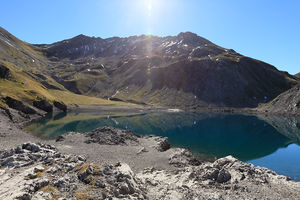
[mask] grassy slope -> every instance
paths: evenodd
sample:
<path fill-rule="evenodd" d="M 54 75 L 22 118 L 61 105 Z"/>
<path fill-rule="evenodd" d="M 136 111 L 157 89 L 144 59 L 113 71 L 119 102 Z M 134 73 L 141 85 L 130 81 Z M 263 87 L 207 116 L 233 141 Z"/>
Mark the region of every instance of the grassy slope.
<path fill-rule="evenodd" d="M 131 104 L 105 100 L 100 98 L 90 97 L 82 95 L 78 95 L 71 92 L 66 89 L 60 84 L 50 77 L 42 73 L 52 64 L 42 54 L 37 48 L 29 44 L 19 40 L 4 30 L 0 28 L 0 64 L 6 66 L 11 71 L 11 78 L 7 79 L 0 79 L 0 98 L 8 96 L 30 104 L 37 99 L 46 99 L 50 101 L 59 101 L 69 105 L 119 105 L 133 105 Z M 57 89 L 48 89 L 43 82 L 47 83 L 56 88 Z M 0 107 L 6 107 L 5 103 L 0 99 Z"/>

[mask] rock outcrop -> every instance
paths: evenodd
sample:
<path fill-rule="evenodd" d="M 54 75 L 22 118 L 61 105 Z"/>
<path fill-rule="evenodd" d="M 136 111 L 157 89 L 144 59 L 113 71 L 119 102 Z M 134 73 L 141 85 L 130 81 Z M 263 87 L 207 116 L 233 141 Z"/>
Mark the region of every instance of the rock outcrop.
<path fill-rule="evenodd" d="M 0 198 L 8 200 L 19 199 L 47 199 L 56 198 L 73 199 L 94 199 L 98 198 L 103 199 L 117 198 L 136 199 L 145 199 L 145 192 L 135 175 L 127 164 L 121 163 L 114 165 L 98 165 L 85 162 L 85 158 L 81 156 L 65 155 L 58 152 L 54 146 L 31 143 L 26 143 L 22 145 L 6 151 L 0 152 Z"/>
<path fill-rule="evenodd" d="M 11 78 L 11 73 L 9 69 L 5 66 L 0 64 L 0 78 L 5 79 L 9 78 L 10 76 Z"/>
<path fill-rule="evenodd" d="M 4 100 L 5 102 L 9 107 L 14 109 L 20 111 L 25 114 L 35 114 L 37 113 L 36 110 L 35 110 L 31 107 L 27 105 L 26 105 L 22 102 L 13 98 L 9 97 L 5 97 Z"/>
<path fill-rule="evenodd" d="M 258 108 L 259 111 L 268 112 L 268 113 L 287 114 L 300 115 L 300 84 L 296 85 L 296 86 L 281 94 L 273 100 L 267 104 L 264 104 L 259 107 Z"/>
<path fill-rule="evenodd" d="M 89 132 L 83 133 L 86 137 L 87 138 L 86 143 L 94 143 L 110 145 L 126 145 L 132 143 L 137 143 L 137 138 L 140 138 L 141 136 L 129 130 L 124 130 L 111 127 L 109 127 L 103 126 L 105 127 L 101 127 Z"/>
<path fill-rule="evenodd" d="M 64 103 L 56 101 L 54 101 L 53 104 L 55 107 L 64 112 L 67 112 L 67 107 Z"/>
<path fill-rule="evenodd" d="M 167 137 L 156 137 L 155 139 L 157 142 L 157 150 L 162 152 L 167 150 L 171 148 L 171 146 Z"/>
<path fill-rule="evenodd" d="M 152 168 L 146 169 L 137 175 L 147 189 L 149 199 L 284 199 L 288 197 L 290 199 L 296 199 L 300 197 L 295 191 L 300 189 L 300 184 L 289 180 L 289 178 L 278 175 L 272 171 L 265 168 L 255 167 L 251 164 L 246 164 L 230 156 L 223 158 L 219 159 L 212 163 L 205 162 L 198 166 L 189 166 L 182 168 L 180 168 L 174 172 L 169 172 L 162 170 L 156 170 Z"/>
<path fill-rule="evenodd" d="M 33 106 L 46 112 L 49 113 L 53 111 L 53 106 L 46 100 L 37 100 L 39 101 L 34 101 L 33 104 Z"/>

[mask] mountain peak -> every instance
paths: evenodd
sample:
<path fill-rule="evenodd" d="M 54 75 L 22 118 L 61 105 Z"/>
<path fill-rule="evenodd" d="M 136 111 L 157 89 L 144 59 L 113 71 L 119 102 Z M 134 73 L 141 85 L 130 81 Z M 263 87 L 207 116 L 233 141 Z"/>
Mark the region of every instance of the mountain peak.
<path fill-rule="evenodd" d="M 71 40 L 89 40 L 94 38 L 96 37 L 93 37 L 87 36 L 83 34 L 80 34 L 70 39 Z"/>
<path fill-rule="evenodd" d="M 201 45 L 210 44 L 212 43 L 208 40 L 202 37 L 197 35 L 197 34 L 190 32 L 182 32 L 178 34 L 177 37 L 184 42 L 188 44 L 194 44 Z"/>
<path fill-rule="evenodd" d="M 198 35 L 192 32 L 186 31 L 188 32 L 181 32 L 176 36 L 181 37 L 200 37 Z"/>

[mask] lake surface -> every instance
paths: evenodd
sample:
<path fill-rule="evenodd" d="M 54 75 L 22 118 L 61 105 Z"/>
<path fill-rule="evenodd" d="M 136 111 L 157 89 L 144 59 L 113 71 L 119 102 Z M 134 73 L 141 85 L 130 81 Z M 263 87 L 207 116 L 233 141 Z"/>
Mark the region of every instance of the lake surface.
<path fill-rule="evenodd" d="M 300 117 L 288 117 L 265 115 L 255 116 L 236 114 L 196 113 L 161 113 L 139 114 L 111 114 L 83 113 L 60 113 L 55 115 L 49 115 L 42 119 L 36 121 L 29 125 L 26 129 L 33 134 L 44 139 L 53 139 L 60 135 L 70 131 L 83 132 L 89 131 L 102 126 L 112 126 L 117 128 L 128 129 L 140 134 L 151 134 L 168 137 L 171 144 L 176 147 L 184 147 L 189 149 L 195 154 L 199 156 L 205 156 L 209 158 L 217 158 L 231 155 L 243 161 L 251 163 L 257 166 L 261 166 L 269 168 L 280 174 L 289 176 L 300 182 Z"/>

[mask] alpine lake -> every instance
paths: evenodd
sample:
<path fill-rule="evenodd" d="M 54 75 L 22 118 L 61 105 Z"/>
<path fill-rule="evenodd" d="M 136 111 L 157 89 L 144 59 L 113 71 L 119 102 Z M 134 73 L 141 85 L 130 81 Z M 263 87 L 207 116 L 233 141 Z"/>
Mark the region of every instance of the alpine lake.
<path fill-rule="evenodd" d="M 256 166 L 266 167 L 282 175 L 286 175 L 297 181 L 300 181 L 300 117 L 291 117 L 275 115 L 255 115 L 212 113 L 161 112 L 144 114 L 140 113 L 112 113 L 70 112 L 68 113 L 62 113 L 50 114 L 43 118 L 34 121 L 25 128 L 28 132 L 38 137 L 45 139 L 54 139 L 67 132 L 87 132 L 102 126 L 110 126 L 123 129 L 129 129 L 139 134 L 145 135 L 149 134 L 168 137 L 170 142 L 173 147 L 183 147 L 188 149 L 193 152 L 195 156 L 204 157 L 211 160 L 221 157 L 231 155 L 242 161 L 254 164 Z"/>

